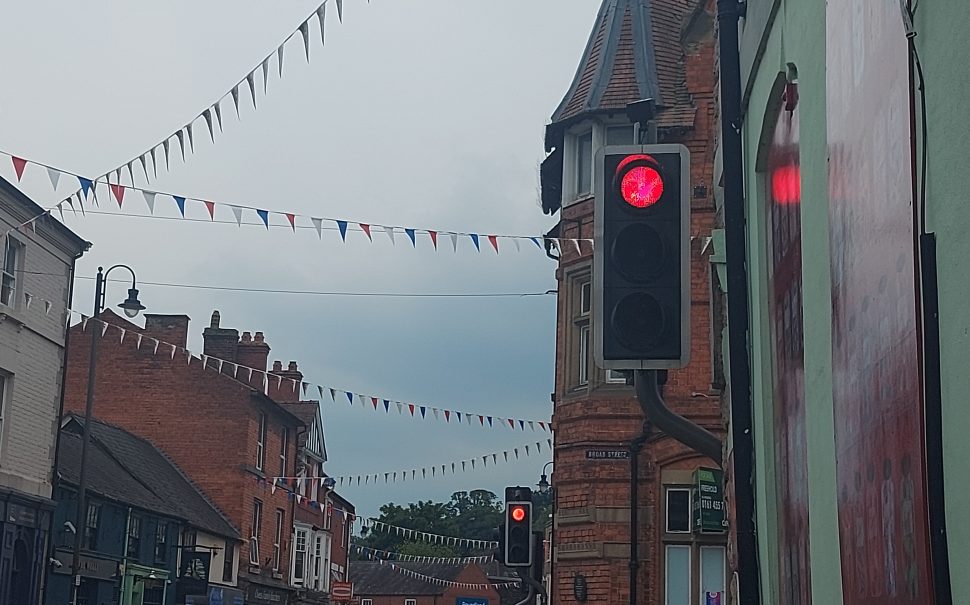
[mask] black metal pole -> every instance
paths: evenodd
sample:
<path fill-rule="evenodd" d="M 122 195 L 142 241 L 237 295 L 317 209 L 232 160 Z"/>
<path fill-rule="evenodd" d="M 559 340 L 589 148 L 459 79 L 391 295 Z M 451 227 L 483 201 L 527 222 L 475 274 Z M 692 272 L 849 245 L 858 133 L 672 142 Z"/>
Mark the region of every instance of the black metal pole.
<path fill-rule="evenodd" d="M 748 351 L 749 313 L 743 178 L 741 84 L 738 28 L 741 8 L 739 0 L 717 0 L 720 78 L 721 116 L 721 140 L 723 160 L 725 237 L 728 296 L 729 371 L 736 519 L 740 604 L 757 605 L 761 603 L 759 570 L 755 516 L 755 499 L 753 479 L 753 447 L 750 361 Z"/>
<path fill-rule="evenodd" d="M 629 564 L 630 570 L 630 583 L 629 604 L 634 605 L 638 603 L 637 588 L 639 577 L 639 498 L 638 492 L 639 478 L 639 454 L 650 435 L 651 429 L 650 419 L 646 419 L 644 423 L 640 434 L 631 441 L 630 450 L 630 556 Z"/>
<path fill-rule="evenodd" d="M 82 444 L 80 464 L 80 471 L 75 520 L 75 526 L 74 545 L 72 557 L 72 572 L 74 577 L 71 604 L 78 605 L 78 594 L 81 581 L 80 562 L 84 524 L 86 518 L 87 460 L 88 447 L 90 442 L 90 426 L 93 409 L 98 346 L 99 337 L 96 326 L 92 325 L 91 330 L 90 350 L 84 426 L 82 428 Z M 98 317 L 101 311 L 104 283 L 104 276 L 103 267 L 99 267 L 96 282 L 94 304 L 94 318 Z"/>

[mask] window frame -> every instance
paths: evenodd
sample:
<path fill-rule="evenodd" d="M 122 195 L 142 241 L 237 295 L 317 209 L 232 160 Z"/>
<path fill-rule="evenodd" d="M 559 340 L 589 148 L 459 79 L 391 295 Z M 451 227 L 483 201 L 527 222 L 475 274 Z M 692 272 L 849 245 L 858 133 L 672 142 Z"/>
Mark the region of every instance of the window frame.
<path fill-rule="evenodd" d="M 223 559 L 223 569 L 222 578 L 223 582 L 232 582 L 233 580 L 235 568 L 235 543 L 227 539 L 225 542 L 225 549 Z"/>
<path fill-rule="evenodd" d="M 690 535 L 693 533 L 692 529 L 692 508 L 694 495 L 692 488 L 681 486 L 664 486 L 664 533 L 675 535 Z M 670 530 L 670 495 L 675 492 L 679 493 L 684 492 L 687 494 L 687 530 Z"/>
<path fill-rule="evenodd" d="M 168 564 L 168 522 L 160 520 L 156 523 L 154 558 L 155 563 Z"/>
<path fill-rule="evenodd" d="M 126 557 L 131 559 L 140 560 L 141 537 L 141 531 L 142 519 L 139 514 L 131 513 L 129 517 L 126 545 Z"/>
<path fill-rule="evenodd" d="M 12 396 L 8 394 L 12 390 L 13 374 L 0 369 L 0 460 L 2 460 L 3 454 L 3 447 L 5 443 L 4 432 L 6 416 L 7 402 Z"/>
<path fill-rule="evenodd" d="M 101 502 L 87 502 L 87 509 L 85 517 L 85 523 L 83 541 L 83 548 L 90 551 L 97 551 L 98 545 L 98 538 L 102 509 Z M 92 517 L 95 522 L 92 524 Z"/>
<path fill-rule="evenodd" d="M 282 509 L 276 509 L 275 517 L 276 519 L 276 527 L 274 536 L 272 569 L 274 573 L 279 573 L 282 557 L 283 529 L 285 517 L 285 511 Z"/>
<path fill-rule="evenodd" d="M 372 599 L 361 599 L 361 605 L 373 605 Z"/>
<path fill-rule="evenodd" d="M 293 549 L 293 583 L 297 586 L 306 586 L 308 577 L 308 568 L 307 561 L 308 543 L 310 535 L 310 530 L 302 527 L 297 527 L 294 532 Z M 298 574 L 298 567 L 300 572 Z"/>
<path fill-rule="evenodd" d="M 287 463 L 288 443 L 287 445 L 289 434 L 288 427 L 284 426 L 281 433 L 281 444 L 279 456 L 280 462 L 280 476 L 283 477 L 287 476 Z"/>
<path fill-rule="evenodd" d="M 693 593 L 694 583 L 693 565 L 694 561 L 693 553 L 694 549 L 692 544 L 688 543 L 665 543 L 664 548 L 664 605 L 681 605 L 678 603 L 671 603 L 670 587 L 670 560 L 669 553 L 671 549 L 681 550 L 686 550 L 688 555 L 687 562 L 687 586 L 689 593 Z M 693 595 L 688 593 L 687 602 L 693 603 Z"/>
<path fill-rule="evenodd" d="M 592 301 L 592 278 L 591 269 L 588 265 L 577 269 L 566 277 L 568 297 L 566 312 L 571 321 L 570 340 L 567 344 L 568 356 L 570 361 L 568 371 L 568 391 L 581 391 L 589 388 L 594 371 L 592 360 L 592 338 L 591 323 Z"/>
<path fill-rule="evenodd" d="M 574 135 L 574 149 L 573 158 L 574 166 L 572 188 L 574 200 L 584 199 L 593 196 L 594 180 L 594 160 L 596 145 L 595 126 L 591 127 Z M 588 136 L 589 141 L 588 158 L 583 158 L 584 144 Z M 583 159 L 587 160 L 585 171 L 583 167 Z M 589 183 L 584 183 L 587 179 Z"/>
<path fill-rule="evenodd" d="M 404 605 L 416 605 L 417 602 L 416 599 L 408 598 L 404 600 Z"/>
<path fill-rule="evenodd" d="M 250 564 L 259 568 L 259 534 L 261 523 L 263 502 L 258 499 L 254 499 L 253 514 L 251 519 L 250 544 Z"/>
<path fill-rule="evenodd" d="M 267 428 L 268 419 L 266 412 L 260 412 L 257 437 L 256 466 L 257 470 L 263 471 L 265 467 Z"/>
<path fill-rule="evenodd" d="M 25 243 L 8 232 L 4 239 L 3 256 L 0 266 L 0 304 L 15 310 L 19 305 L 18 288 L 19 284 L 18 274 L 22 274 L 26 247 Z M 14 257 L 12 272 L 8 271 L 8 255 L 12 249 Z M 9 292 L 7 300 L 3 300 L 3 292 Z"/>

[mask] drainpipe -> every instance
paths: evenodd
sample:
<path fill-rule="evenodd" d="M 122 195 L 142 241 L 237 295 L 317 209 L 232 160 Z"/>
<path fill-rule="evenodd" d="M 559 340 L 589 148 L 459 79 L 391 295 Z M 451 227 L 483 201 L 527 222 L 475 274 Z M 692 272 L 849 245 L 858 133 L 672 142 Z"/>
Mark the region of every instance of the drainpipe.
<path fill-rule="evenodd" d="M 720 75 L 721 125 L 721 143 L 723 151 L 724 208 L 728 302 L 729 372 L 734 468 L 734 480 L 740 604 L 757 605 L 761 604 L 759 569 L 755 520 L 755 496 L 753 478 L 753 446 L 750 360 L 748 350 L 749 312 L 743 179 L 741 85 L 738 29 L 742 6 L 737 0 L 718 0 L 717 9 Z"/>

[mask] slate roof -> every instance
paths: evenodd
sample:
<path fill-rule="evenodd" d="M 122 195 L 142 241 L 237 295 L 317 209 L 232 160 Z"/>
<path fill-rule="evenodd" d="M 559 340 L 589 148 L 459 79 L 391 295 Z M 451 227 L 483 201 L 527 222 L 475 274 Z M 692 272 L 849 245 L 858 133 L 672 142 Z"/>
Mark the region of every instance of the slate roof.
<path fill-rule="evenodd" d="M 450 587 L 444 586 L 406 575 L 397 570 L 391 568 L 390 564 L 371 561 L 351 561 L 349 565 L 349 578 L 354 584 L 354 593 L 365 597 L 386 595 L 399 596 L 411 596 L 442 595 Z M 423 575 L 453 582 L 469 564 L 457 564 L 406 562 L 395 561 L 394 565 L 410 570 Z"/>
<path fill-rule="evenodd" d="M 555 131 L 563 125 L 593 113 L 624 110 L 627 104 L 646 98 L 653 98 L 659 110 L 658 126 L 688 128 L 693 125 L 695 111 L 686 89 L 682 42 L 680 38 L 682 23 L 689 15 L 693 0 L 604 0 L 573 81 L 566 95 L 552 116 L 550 128 Z"/>
<path fill-rule="evenodd" d="M 318 402 L 308 402 L 302 401 L 298 403 L 282 402 L 279 404 L 302 421 L 308 428 L 312 426 L 316 420 L 319 408 Z M 309 435 L 309 431 L 302 431 L 300 434 L 300 447 L 305 447 L 307 439 Z"/>
<path fill-rule="evenodd" d="M 118 427 L 97 421 L 92 421 L 91 428 L 92 445 L 88 451 L 88 481 L 90 490 L 104 497 L 163 515 L 184 519 L 192 526 L 219 536 L 240 539 L 240 534 L 224 516 L 169 458 L 148 441 Z M 79 481 L 83 417 L 69 414 L 70 421 L 62 432 L 58 464 L 58 472 L 66 483 L 77 485 Z"/>

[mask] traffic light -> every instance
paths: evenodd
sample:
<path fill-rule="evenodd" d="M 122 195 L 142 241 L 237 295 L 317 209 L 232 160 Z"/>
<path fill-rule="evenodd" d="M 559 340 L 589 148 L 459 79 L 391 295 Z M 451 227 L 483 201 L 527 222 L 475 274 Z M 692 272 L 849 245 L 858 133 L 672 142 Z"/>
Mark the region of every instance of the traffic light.
<path fill-rule="evenodd" d="M 608 146 L 601 148 L 596 157 L 595 186 L 593 304 L 594 359 L 602 369 L 664 369 L 685 367 L 689 361 L 690 269 L 690 243 L 689 152 L 683 145 Z"/>
<path fill-rule="evenodd" d="M 532 496 L 531 489 L 526 487 L 507 487 L 505 493 L 506 505 L 504 547 L 504 564 L 509 567 L 532 567 L 533 557 L 534 550 L 532 530 Z"/>

